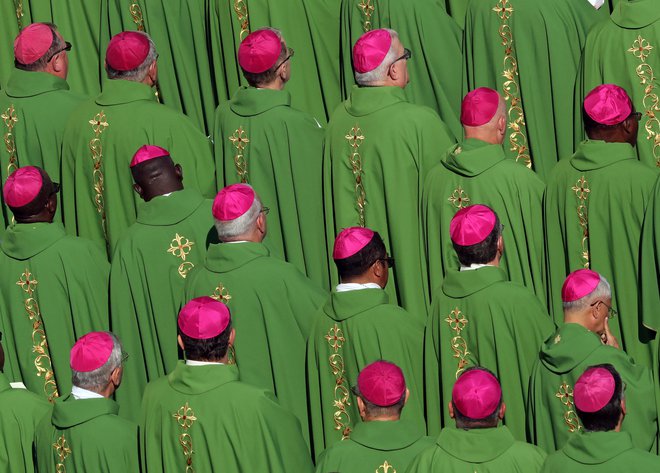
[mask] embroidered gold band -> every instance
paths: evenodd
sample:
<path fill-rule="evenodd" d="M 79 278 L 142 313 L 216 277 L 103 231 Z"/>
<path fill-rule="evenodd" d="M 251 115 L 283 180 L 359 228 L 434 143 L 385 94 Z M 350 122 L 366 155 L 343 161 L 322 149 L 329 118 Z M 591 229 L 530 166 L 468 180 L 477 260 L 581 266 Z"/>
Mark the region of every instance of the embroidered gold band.
<path fill-rule="evenodd" d="M 341 348 L 346 340 L 340 327 L 336 323 L 329 330 L 325 338 L 333 352 L 329 358 L 329 363 L 332 373 L 336 380 L 333 396 L 333 405 L 336 409 L 333 415 L 333 420 L 335 424 L 335 430 L 342 432 L 342 440 L 348 439 L 352 430 L 350 414 L 347 411 L 347 407 L 351 405 L 350 400 L 350 394 L 346 382 L 344 361 L 341 352 Z"/>
<path fill-rule="evenodd" d="M 366 197 L 366 192 L 364 187 L 363 178 L 364 175 L 363 168 L 362 158 L 359 152 L 360 147 L 365 138 L 358 124 L 356 124 L 345 137 L 352 149 L 349 159 L 355 181 L 355 191 L 356 205 L 358 216 L 358 225 L 364 227 L 365 225 L 365 208 L 367 204 Z"/>
<path fill-rule="evenodd" d="M 451 340 L 450 347 L 453 353 L 453 358 L 458 359 L 457 369 L 455 375 L 456 379 L 464 371 L 469 363 L 468 357 L 470 354 L 466 340 L 461 336 L 461 332 L 464 330 L 468 323 L 468 320 L 458 308 L 454 308 L 445 320 L 455 335 Z"/>
<path fill-rule="evenodd" d="M 179 443 L 181 445 L 183 454 L 185 459 L 185 473 L 194 473 L 193 464 L 193 456 L 194 452 L 193 447 L 192 438 L 189 431 L 197 419 L 193 411 L 188 402 L 186 402 L 184 406 L 180 407 L 173 415 L 173 417 L 177 422 L 180 428 Z"/>
<path fill-rule="evenodd" d="M 584 263 L 584 268 L 589 269 L 590 265 L 589 240 L 588 209 L 588 199 L 590 191 L 588 182 L 584 175 L 580 177 L 580 178 L 572 188 L 576 195 L 577 199 L 577 208 L 578 222 L 582 230 L 583 235 L 581 241 L 581 257 Z"/>
<path fill-rule="evenodd" d="M 243 128 L 240 125 L 228 139 L 236 149 L 236 153 L 234 157 L 235 168 L 241 183 L 248 183 L 248 164 L 244 154 L 244 152 L 250 142 L 247 134 Z"/>

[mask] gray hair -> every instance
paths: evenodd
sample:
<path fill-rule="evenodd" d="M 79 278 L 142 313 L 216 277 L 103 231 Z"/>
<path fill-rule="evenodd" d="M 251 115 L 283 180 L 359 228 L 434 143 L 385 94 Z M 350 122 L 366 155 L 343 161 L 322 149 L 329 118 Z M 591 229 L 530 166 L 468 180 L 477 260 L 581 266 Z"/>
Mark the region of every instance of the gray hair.
<path fill-rule="evenodd" d="M 45 69 L 56 53 L 64 51 L 65 45 L 65 41 L 56 34 L 58 28 L 52 23 L 43 23 L 51 29 L 53 39 L 50 48 L 36 61 L 30 64 L 22 64 L 16 59 L 14 60 L 15 68 L 28 71 L 42 71 Z"/>
<path fill-rule="evenodd" d="M 250 208 L 245 214 L 233 220 L 227 221 L 215 220 L 215 226 L 220 241 L 225 242 L 234 240 L 250 231 L 255 224 L 256 221 L 263 208 L 260 199 L 255 194 L 255 198 Z"/>
<path fill-rule="evenodd" d="M 368 72 L 362 73 L 355 71 L 355 80 L 358 85 L 365 86 L 384 81 L 387 77 L 389 68 L 393 62 L 397 59 L 395 50 L 394 49 L 394 40 L 398 38 L 398 33 L 390 28 L 385 30 L 389 32 L 392 39 L 392 43 L 387 54 L 379 66 L 373 70 Z"/>
<path fill-rule="evenodd" d="M 158 56 L 156 48 L 154 43 L 150 36 L 143 32 L 135 32 L 145 36 L 149 42 L 149 51 L 143 63 L 134 69 L 127 71 L 119 71 L 112 68 L 106 61 L 106 71 L 109 79 L 119 79 L 137 82 L 143 82 L 147 75 L 149 68 L 156 60 Z"/>
<path fill-rule="evenodd" d="M 120 340 L 111 332 L 105 332 L 112 338 L 113 344 L 113 348 L 110 357 L 104 365 L 90 372 L 80 372 L 72 369 L 72 384 L 80 388 L 94 391 L 103 389 L 107 384 L 112 372 L 121 366 L 122 362 L 123 350 Z"/>
<path fill-rule="evenodd" d="M 611 298 L 611 288 L 609 282 L 600 274 L 600 281 L 595 289 L 589 294 L 577 300 L 569 302 L 563 302 L 563 306 L 564 312 L 576 311 L 577 310 L 582 310 L 591 305 L 594 301 Z"/>

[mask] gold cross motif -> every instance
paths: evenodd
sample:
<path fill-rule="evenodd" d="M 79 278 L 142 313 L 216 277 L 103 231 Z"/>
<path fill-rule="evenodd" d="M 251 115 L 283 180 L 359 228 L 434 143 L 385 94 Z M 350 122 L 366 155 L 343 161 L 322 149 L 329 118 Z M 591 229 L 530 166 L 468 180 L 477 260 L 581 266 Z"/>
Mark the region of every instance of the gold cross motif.
<path fill-rule="evenodd" d="M 197 419 L 194 414 L 194 412 L 187 401 L 184 406 L 180 407 L 173 415 L 181 427 L 185 430 L 189 429 L 194 423 Z"/>
<path fill-rule="evenodd" d="M 572 189 L 576 194 L 576 195 L 579 200 L 586 200 L 590 191 L 587 180 L 586 180 L 585 176 L 581 176 L 580 178 Z"/>
<path fill-rule="evenodd" d="M 185 261 L 187 256 L 190 252 L 192 247 L 195 243 L 187 239 L 187 238 L 176 233 L 174 238 L 170 244 L 170 248 L 166 251 L 179 259 Z"/>
<path fill-rule="evenodd" d="M 363 30 L 365 33 L 371 30 L 372 28 L 371 18 L 375 10 L 375 6 L 373 5 L 372 0 L 361 0 L 358 6 L 361 9 L 364 16 L 363 26 Z"/>
<path fill-rule="evenodd" d="M 641 35 L 638 35 L 631 48 L 630 47 L 627 51 L 631 53 L 638 58 L 643 62 L 645 62 L 650 53 L 653 48 L 648 40 L 644 39 Z"/>
<path fill-rule="evenodd" d="M 96 115 L 93 119 L 88 122 L 92 127 L 94 131 L 97 135 L 101 134 L 109 125 L 106 120 L 106 116 L 103 110 Z"/>
<path fill-rule="evenodd" d="M 468 321 L 459 309 L 455 308 L 445 320 L 449 325 L 452 330 L 456 332 L 456 335 L 460 335 L 460 334 L 464 329 L 468 322 Z"/>
<path fill-rule="evenodd" d="M 229 139 L 233 144 L 239 152 L 242 152 L 249 142 L 250 142 L 245 131 L 242 127 L 239 127 Z"/>
<path fill-rule="evenodd" d="M 3 120 L 6 126 L 11 130 L 16 123 L 18 122 L 18 118 L 16 114 L 15 108 L 12 103 L 9 108 L 0 116 Z"/>
<path fill-rule="evenodd" d="M 469 205 L 470 199 L 467 194 L 461 186 L 458 186 L 451 195 L 448 199 L 449 202 L 457 208 L 460 209 Z"/>
<path fill-rule="evenodd" d="M 383 465 L 382 465 L 377 469 L 375 473 L 397 473 L 396 469 L 390 464 L 386 460 Z"/>
<path fill-rule="evenodd" d="M 365 138 L 362 133 L 361 128 L 356 124 L 351 130 L 345 137 L 346 140 L 348 140 L 350 146 L 355 149 L 359 148 Z"/>
<path fill-rule="evenodd" d="M 324 337 L 328 342 L 333 350 L 336 352 L 342 347 L 344 342 L 346 341 L 341 330 L 335 322 L 334 327 L 330 328 L 328 334 Z"/>
<path fill-rule="evenodd" d="M 34 279 L 32 274 L 27 268 L 16 283 L 19 286 L 31 297 L 34 291 L 38 284 L 38 280 Z"/>
<path fill-rule="evenodd" d="M 501 20 L 508 20 L 511 16 L 514 11 L 513 7 L 510 5 L 509 0 L 500 0 L 496 6 L 492 8 L 492 12 L 493 11 L 498 14 Z"/>
<path fill-rule="evenodd" d="M 56 453 L 59 459 L 59 461 L 56 467 L 56 473 L 65 473 L 66 469 L 64 463 L 66 459 L 72 452 L 68 445 L 68 443 L 62 434 L 52 446 Z"/>
<path fill-rule="evenodd" d="M 222 302 L 226 304 L 233 298 L 229 293 L 228 289 L 220 282 L 210 297 L 218 301 Z"/>

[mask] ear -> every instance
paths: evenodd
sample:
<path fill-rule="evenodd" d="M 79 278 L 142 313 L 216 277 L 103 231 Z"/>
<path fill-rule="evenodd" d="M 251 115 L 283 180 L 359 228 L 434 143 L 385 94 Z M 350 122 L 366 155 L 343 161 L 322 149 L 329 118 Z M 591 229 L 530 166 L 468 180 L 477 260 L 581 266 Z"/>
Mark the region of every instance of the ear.
<path fill-rule="evenodd" d="M 120 366 L 113 370 L 110 376 L 110 380 L 115 387 L 119 386 L 121 384 L 123 372 L 123 368 Z"/>
<path fill-rule="evenodd" d="M 503 237 L 501 234 L 498 238 L 497 245 L 497 251 L 502 255 L 504 251 L 504 246 Z"/>
<path fill-rule="evenodd" d="M 505 414 L 506 410 L 506 404 L 503 402 L 500 407 L 498 415 L 498 417 L 500 420 L 504 419 Z"/>
<path fill-rule="evenodd" d="M 363 400 L 358 396 L 356 396 L 358 409 L 361 418 L 364 419 L 366 415 L 366 408 Z"/>
<path fill-rule="evenodd" d="M 399 78 L 401 74 L 400 67 L 400 63 L 403 61 L 398 61 L 389 66 L 388 73 L 389 75 L 393 81 L 397 81 Z"/>
<path fill-rule="evenodd" d="M 266 216 L 264 212 L 260 212 L 259 216 L 258 216 L 256 221 L 257 227 L 260 232 L 265 234 L 266 230 Z"/>
<path fill-rule="evenodd" d="M 386 264 L 382 261 L 381 260 L 377 260 L 372 264 L 371 269 L 375 277 L 379 279 L 383 277 L 384 274 L 387 270 Z"/>
<path fill-rule="evenodd" d="M 143 189 L 141 187 L 139 184 L 135 183 L 133 186 L 134 191 L 141 197 L 143 197 L 144 193 Z"/>
<path fill-rule="evenodd" d="M 448 404 L 448 410 L 450 418 L 455 419 L 455 414 L 453 405 L 452 401 L 449 401 Z"/>
<path fill-rule="evenodd" d="M 507 123 L 507 119 L 505 114 L 498 119 L 497 126 L 497 128 L 498 132 L 502 135 L 506 135 Z"/>
<path fill-rule="evenodd" d="M 407 387 L 406 390 L 406 394 L 404 402 L 404 407 L 407 403 L 409 398 L 410 392 L 410 391 Z"/>
<path fill-rule="evenodd" d="M 232 328 L 231 331 L 229 338 L 229 345 L 232 346 L 233 346 L 235 341 L 235 337 L 236 333 L 234 328 Z"/>
<path fill-rule="evenodd" d="M 157 83 L 158 71 L 157 61 L 155 60 L 149 67 L 147 76 L 148 76 L 152 83 L 151 85 L 153 86 Z"/>
<path fill-rule="evenodd" d="M 46 202 L 45 207 L 49 213 L 54 214 L 56 213 L 57 205 L 57 194 L 53 194 L 53 195 L 49 197 L 48 201 Z"/>
<path fill-rule="evenodd" d="M 185 351 L 185 347 L 183 343 L 182 339 L 180 335 L 177 335 L 177 342 L 180 348 L 184 351 Z"/>
<path fill-rule="evenodd" d="M 176 176 L 178 177 L 180 181 L 183 181 L 183 174 L 182 167 L 179 165 L 181 164 L 175 164 L 175 166 L 174 167 Z"/>

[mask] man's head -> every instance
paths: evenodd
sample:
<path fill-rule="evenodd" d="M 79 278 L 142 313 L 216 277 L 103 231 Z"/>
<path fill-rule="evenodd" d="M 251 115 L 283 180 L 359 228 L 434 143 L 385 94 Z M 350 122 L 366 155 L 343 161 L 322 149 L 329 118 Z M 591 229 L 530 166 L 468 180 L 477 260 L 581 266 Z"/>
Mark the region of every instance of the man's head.
<path fill-rule="evenodd" d="M 452 398 L 449 404 L 449 416 L 455 419 L 457 428 L 464 429 L 493 428 L 497 426 L 504 417 L 506 407 L 503 401 L 500 383 L 493 373 L 485 368 L 473 367 L 464 371 L 458 378 L 452 390 Z"/>
<path fill-rule="evenodd" d="M 593 332 L 601 336 L 605 333 L 608 319 L 613 316 L 611 288 L 607 280 L 597 272 L 586 269 L 580 269 L 569 274 L 562 287 L 562 297 L 565 322 L 578 323 Z"/>
<path fill-rule="evenodd" d="M 585 430 L 589 432 L 620 430 L 626 411 L 623 382 L 619 374 L 611 364 L 603 364 L 590 367 L 582 374 L 575 384 L 574 389 L 574 401 L 577 414 Z"/>
<path fill-rule="evenodd" d="M 144 145 L 135 153 L 130 164 L 131 172 L 135 183 L 133 187 L 143 200 L 148 202 L 155 197 L 184 189 L 183 188 L 183 176 L 181 168 L 179 164 L 175 164 L 167 150 L 158 146 L 150 145 Z"/>
<path fill-rule="evenodd" d="M 7 179 L 3 188 L 3 194 L 4 200 L 12 212 L 16 221 L 20 223 L 52 222 L 57 208 L 57 194 L 60 188 L 59 183 L 54 183 L 43 169 L 32 166 L 27 166 L 15 170 Z"/>
<path fill-rule="evenodd" d="M 72 385 L 97 393 L 109 398 L 121 384 L 123 370 L 122 363 L 125 358 L 120 341 L 115 335 L 109 332 L 91 332 L 80 338 L 71 349 L 70 358 L 70 365 L 72 372 Z"/>
<path fill-rule="evenodd" d="M 279 90 L 283 89 L 286 82 L 291 78 L 291 58 L 294 54 L 293 49 L 288 48 L 280 31 L 272 28 L 264 28 L 250 33 L 241 43 L 238 50 L 238 61 L 244 76 L 250 86 L 260 88 L 271 88 Z"/>
<path fill-rule="evenodd" d="M 393 266 L 394 260 L 388 256 L 383 240 L 378 233 L 363 227 L 352 227 L 342 230 L 335 240 L 333 252 L 333 258 L 338 270 L 341 283 L 374 283 L 379 285 L 383 288 L 387 285 L 389 274 L 388 269 Z"/>
<path fill-rule="evenodd" d="M 212 210 L 220 242 L 244 241 L 261 242 L 265 238 L 267 230 L 266 215 L 269 209 L 265 208 L 251 186 L 247 184 L 233 184 L 222 189 L 214 199 Z"/>
<path fill-rule="evenodd" d="M 126 31 L 113 36 L 108 45 L 106 52 L 105 67 L 109 79 L 119 79 L 144 83 L 150 86 L 156 85 L 158 76 L 157 59 L 158 55 L 152 39 L 145 33 L 141 32 Z"/>
<path fill-rule="evenodd" d="M 229 309 L 225 304 L 210 297 L 200 297 L 190 301 L 179 311 L 178 322 L 179 333 L 178 340 L 179 345 L 184 351 L 187 359 L 198 361 L 226 363 L 229 346 L 234 344 L 235 332 L 231 325 L 231 317 Z"/>
<path fill-rule="evenodd" d="M 354 45 L 352 53 L 356 84 L 363 86 L 397 86 L 404 89 L 409 81 L 407 62 L 411 55 L 410 50 L 405 49 L 400 41 L 396 31 L 388 29 L 376 29 L 363 34 Z"/>
<path fill-rule="evenodd" d="M 500 144 L 503 142 L 507 126 L 506 108 L 505 103 L 501 96 L 497 91 L 486 87 L 482 87 L 471 91 L 464 97 L 461 107 L 461 122 L 464 128 L 466 138 L 473 138 L 481 140 L 491 144 Z"/>
<path fill-rule="evenodd" d="M 487 206 L 477 204 L 460 209 L 453 218 L 450 224 L 450 235 L 453 246 L 457 254 L 460 264 L 464 266 L 469 266 L 473 264 L 485 264 L 498 265 L 504 250 L 502 235 L 503 228 L 496 213 Z"/>
<path fill-rule="evenodd" d="M 639 121 L 642 113 L 635 112 L 633 104 L 625 90 L 618 86 L 611 84 L 604 84 L 595 88 L 586 96 L 583 106 L 583 119 L 586 133 L 589 139 L 610 142 L 628 143 L 635 146 L 637 138 Z"/>
<path fill-rule="evenodd" d="M 65 80 L 68 73 L 68 53 L 71 49 L 71 44 L 65 41 L 53 23 L 33 23 L 22 30 L 14 41 L 15 68 L 27 71 L 45 72 Z"/>
<path fill-rule="evenodd" d="M 352 390 L 357 397 L 358 408 L 362 419 L 366 421 L 377 421 L 398 420 L 409 395 L 409 391 L 406 387 L 405 379 L 402 370 L 396 365 L 387 361 L 379 360 L 363 368 L 358 375 L 357 384 Z"/>

